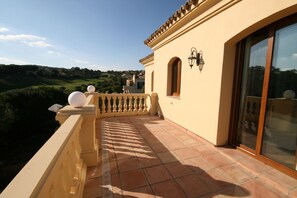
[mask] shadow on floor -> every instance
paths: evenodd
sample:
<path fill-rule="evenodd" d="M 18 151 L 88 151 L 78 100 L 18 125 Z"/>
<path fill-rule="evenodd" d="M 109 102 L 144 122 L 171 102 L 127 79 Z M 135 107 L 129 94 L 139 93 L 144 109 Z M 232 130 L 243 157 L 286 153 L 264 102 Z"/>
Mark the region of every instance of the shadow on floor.
<path fill-rule="evenodd" d="M 234 197 L 242 197 L 249 196 L 250 192 L 240 186 L 240 183 L 249 179 L 249 175 L 244 175 L 239 178 L 236 175 L 234 180 L 224 176 L 224 172 L 235 168 L 233 162 L 221 156 L 203 140 L 195 139 L 166 121 L 160 119 L 156 117 L 142 116 L 139 117 L 133 117 L 111 118 L 101 120 L 102 140 L 102 149 L 100 153 L 105 153 L 102 163 L 105 167 L 93 167 L 88 170 L 88 177 L 96 179 L 96 181 L 88 180 L 85 187 L 84 197 L 152 197 L 156 196 L 161 197 L 219 197 L 220 195 Z M 94 185 L 87 183 L 94 182 Z M 98 189 L 99 184 L 102 188 Z"/>

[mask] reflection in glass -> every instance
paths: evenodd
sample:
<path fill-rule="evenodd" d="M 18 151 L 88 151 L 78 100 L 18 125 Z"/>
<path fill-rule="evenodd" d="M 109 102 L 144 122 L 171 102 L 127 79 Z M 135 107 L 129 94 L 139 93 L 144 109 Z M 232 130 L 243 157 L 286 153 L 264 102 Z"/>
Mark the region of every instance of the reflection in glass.
<path fill-rule="evenodd" d="M 297 101 L 296 97 L 297 89 L 297 23 L 286 27 L 275 32 L 275 36 L 273 58 L 268 93 L 268 98 L 266 110 L 265 125 L 263 136 L 262 149 L 261 151 L 263 155 L 284 165 L 293 169 L 296 169 L 296 149 L 297 127 Z"/>
<path fill-rule="evenodd" d="M 266 62 L 267 40 L 267 32 L 261 32 L 257 34 L 254 34 L 246 39 L 244 67 L 243 68 L 242 82 L 240 104 L 240 110 L 238 126 L 237 131 L 237 143 L 248 147 L 254 150 L 256 146 L 257 132 L 261 101 L 262 89 L 263 83 L 264 73 Z"/>

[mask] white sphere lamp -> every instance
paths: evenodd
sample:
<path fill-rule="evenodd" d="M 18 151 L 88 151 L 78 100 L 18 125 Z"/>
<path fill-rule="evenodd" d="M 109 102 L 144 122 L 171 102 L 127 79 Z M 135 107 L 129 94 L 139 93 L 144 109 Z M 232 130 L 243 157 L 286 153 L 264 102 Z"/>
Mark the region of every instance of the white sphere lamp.
<path fill-rule="evenodd" d="M 283 97 L 286 99 L 294 99 L 295 97 L 295 92 L 292 90 L 287 90 L 283 92 Z"/>
<path fill-rule="evenodd" d="M 93 85 L 89 85 L 87 88 L 87 91 L 93 93 L 91 92 L 95 92 L 95 87 Z"/>
<path fill-rule="evenodd" d="M 85 97 L 84 93 L 77 91 L 75 91 L 71 93 L 68 97 L 68 101 L 70 105 L 70 106 L 75 107 L 81 107 L 85 104 L 86 100 L 86 95 Z"/>

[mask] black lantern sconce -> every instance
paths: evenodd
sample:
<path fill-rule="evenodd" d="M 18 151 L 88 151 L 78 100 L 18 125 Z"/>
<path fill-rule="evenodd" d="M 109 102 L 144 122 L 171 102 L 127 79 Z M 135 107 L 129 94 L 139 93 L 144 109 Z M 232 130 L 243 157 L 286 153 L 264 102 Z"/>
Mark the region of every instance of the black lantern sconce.
<path fill-rule="evenodd" d="M 197 52 L 197 49 L 194 47 L 191 48 L 191 53 L 189 57 L 188 56 L 189 66 L 192 68 L 195 62 L 196 62 L 196 64 L 199 68 L 200 72 L 201 72 L 205 63 L 203 59 L 203 52 L 201 51 Z"/>

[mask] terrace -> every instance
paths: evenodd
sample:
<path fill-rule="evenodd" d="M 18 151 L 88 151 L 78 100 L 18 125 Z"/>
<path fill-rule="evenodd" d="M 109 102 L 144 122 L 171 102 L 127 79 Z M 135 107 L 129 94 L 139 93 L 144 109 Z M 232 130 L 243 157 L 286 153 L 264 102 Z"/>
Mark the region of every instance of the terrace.
<path fill-rule="evenodd" d="M 109 94 L 87 93 L 87 103 L 82 107 L 77 109 L 67 105 L 57 113 L 57 119 L 62 125 L 48 141 L 27 164 L 1 194 L 0 197 L 137 197 L 271 197 L 292 197 L 297 196 L 297 184 L 296 180 L 235 149 L 227 147 L 216 147 L 208 142 L 174 123 L 155 116 L 157 104 L 157 94 Z"/>

